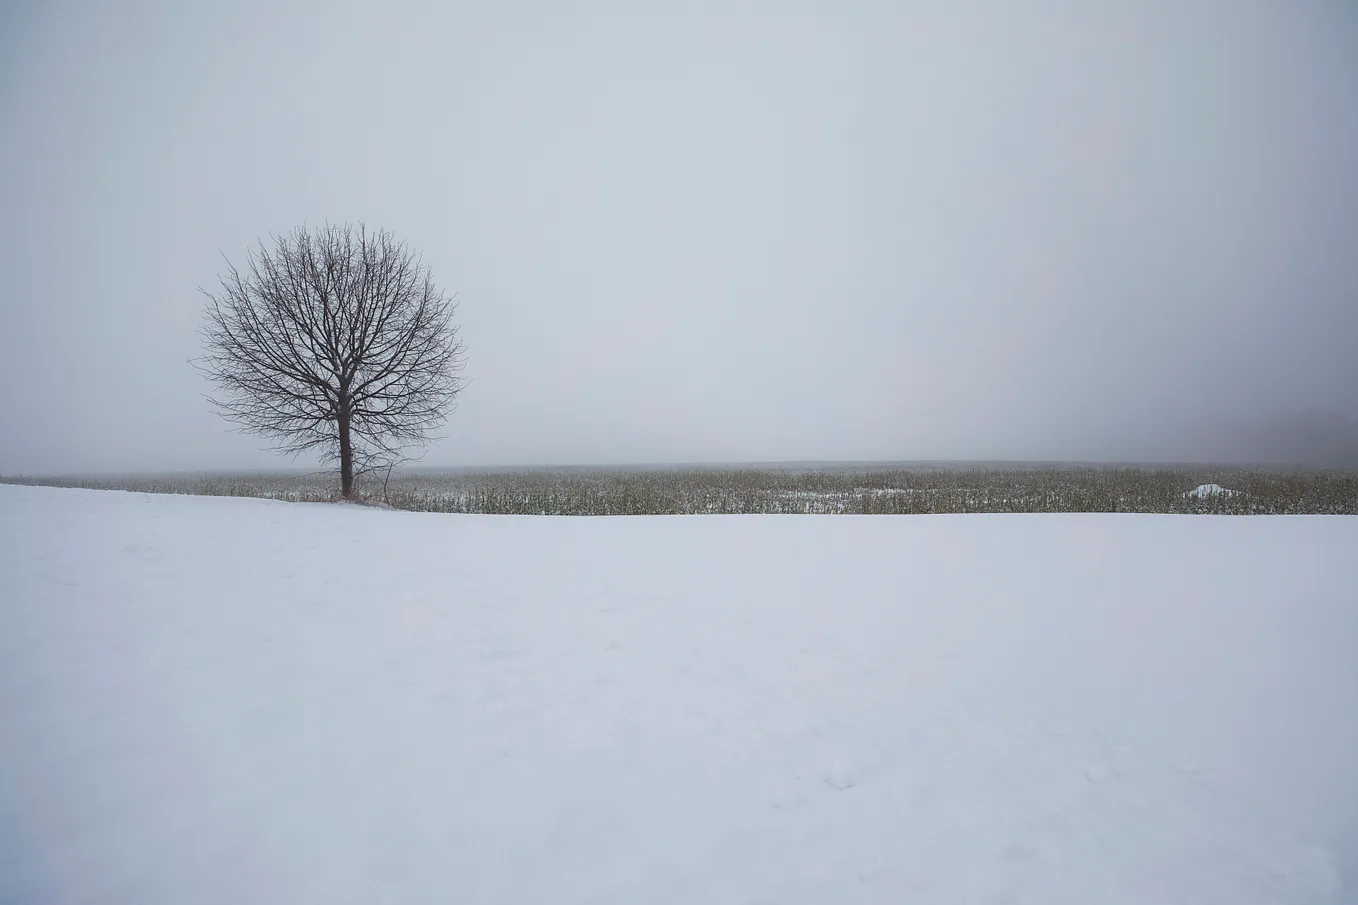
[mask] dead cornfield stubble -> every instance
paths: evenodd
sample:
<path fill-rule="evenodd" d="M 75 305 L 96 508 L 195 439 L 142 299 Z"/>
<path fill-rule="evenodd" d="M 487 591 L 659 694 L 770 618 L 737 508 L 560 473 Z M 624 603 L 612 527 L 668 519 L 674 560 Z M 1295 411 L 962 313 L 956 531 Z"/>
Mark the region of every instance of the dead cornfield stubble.
<path fill-rule="evenodd" d="M 1072 466 L 955 466 L 867 466 L 678 468 L 584 468 L 497 470 L 413 469 L 368 477 L 359 485 L 362 498 L 403 510 L 457 513 L 533 515 L 768 514 L 901 514 L 1035 512 L 1106 512 L 1256 514 L 1358 514 L 1358 472 L 1205 466 L 1146 467 Z M 267 473 L 34 477 L 4 476 L 2 482 L 145 492 L 250 497 L 303 502 L 323 502 L 338 499 L 337 479 L 328 473 Z M 1234 493 L 1194 496 L 1187 493 L 1203 484 L 1218 484 Z"/>

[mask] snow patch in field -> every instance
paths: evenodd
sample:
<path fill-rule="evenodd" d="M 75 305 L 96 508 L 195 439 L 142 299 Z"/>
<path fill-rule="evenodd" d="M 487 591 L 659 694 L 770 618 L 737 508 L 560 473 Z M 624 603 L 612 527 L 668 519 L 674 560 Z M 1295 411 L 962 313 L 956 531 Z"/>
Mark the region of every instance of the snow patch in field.
<path fill-rule="evenodd" d="M 1205 483 L 1182 495 L 1186 498 L 1206 499 L 1212 496 L 1220 495 L 1231 496 L 1238 494 L 1240 491 L 1230 490 L 1216 483 Z"/>

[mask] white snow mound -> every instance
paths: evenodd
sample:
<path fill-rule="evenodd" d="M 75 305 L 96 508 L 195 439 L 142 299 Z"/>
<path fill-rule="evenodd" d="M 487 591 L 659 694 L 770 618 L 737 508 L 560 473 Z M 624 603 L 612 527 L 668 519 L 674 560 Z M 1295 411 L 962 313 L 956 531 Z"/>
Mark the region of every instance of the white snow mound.
<path fill-rule="evenodd" d="M 1218 495 L 1235 496 L 1239 491 L 1230 490 L 1216 483 L 1207 483 L 1198 486 L 1194 489 L 1183 494 L 1185 498 L 1195 497 L 1199 499 L 1205 499 L 1212 496 Z"/>
<path fill-rule="evenodd" d="M 413 514 L 358 507 L 0 486 L 0 902 L 265 903 L 901 903 L 1308 905 L 1355 901 L 1344 879 L 1358 862 L 1358 698 L 1357 517 L 1226 518 L 1129 515 L 547 518 Z"/>

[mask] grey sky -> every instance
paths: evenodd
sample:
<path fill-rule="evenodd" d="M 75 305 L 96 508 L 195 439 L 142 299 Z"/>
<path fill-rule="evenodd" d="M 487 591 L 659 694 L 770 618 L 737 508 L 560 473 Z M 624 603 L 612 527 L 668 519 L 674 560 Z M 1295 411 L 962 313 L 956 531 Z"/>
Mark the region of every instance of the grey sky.
<path fill-rule="evenodd" d="M 1200 425 L 1314 408 L 1358 416 L 1358 8 L 1349 2 L 861 3 L 485 3 L 363 4 L 7 4 L 0 26 L 0 471 L 261 467 L 279 462 L 254 439 L 228 433 L 200 398 L 206 387 L 191 369 L 203 287 L 258 237 L 306 222 L 363 220 L 407 238 L 460 300 L 472 382 L 429 464 L 962 457 L 1069 458 L 1177 455 Z"/>

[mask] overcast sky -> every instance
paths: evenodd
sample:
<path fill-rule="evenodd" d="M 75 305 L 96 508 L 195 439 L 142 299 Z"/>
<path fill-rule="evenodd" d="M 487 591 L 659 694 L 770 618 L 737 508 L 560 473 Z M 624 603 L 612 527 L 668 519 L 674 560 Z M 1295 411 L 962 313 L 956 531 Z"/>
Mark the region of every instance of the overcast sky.
<path fill-rule="evenodd" d="M 213 416 L 193 368 L 204 288 L 258 238 L 306 223 L 364 221 L 407 238 L 459 300 L 471 382 L 428 464 L 481 464 L 919 458 L 1129 458 L 1175 454 L 1196 426 L 1314 408 L 1358 416 L 1358 5 L 1335 2 L 746 2 L 208 3 L 5 3 L 0 33 L 0 472 L 258 467 L 284 463 Z"/>

